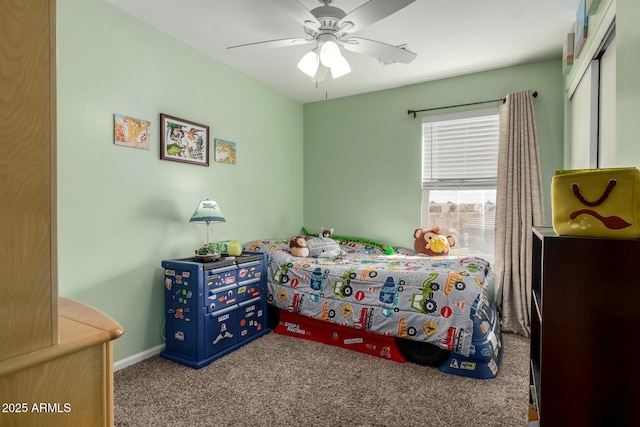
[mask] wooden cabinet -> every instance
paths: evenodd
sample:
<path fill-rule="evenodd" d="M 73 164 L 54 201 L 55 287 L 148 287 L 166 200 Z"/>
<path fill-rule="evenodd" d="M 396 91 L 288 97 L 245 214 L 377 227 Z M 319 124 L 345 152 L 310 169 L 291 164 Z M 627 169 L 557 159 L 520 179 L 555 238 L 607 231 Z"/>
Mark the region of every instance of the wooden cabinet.
<path fill-rule="evenodd" d="M 635 406 L 640 400 L 640 370 L 636 367 L 640 319 L 640 240 L 616 240 L 612 239 L 557 236 L 551 228 L 534 228 L 531 319 L 531 381 L 537 394 L 538 410 L 541 426 L 599 426 L 606 425 L 627 426 L 639 422 Z"/>
<path fill-rule="evenodd" d="M 92 308 L 73 301 L 58 297 L 56 191 L 56 97 L 55 30 L 56 4 L 54 0 L 0 0 L 0 141 L 3 147 L 0 160 L 0 303 L 0 426 L 113 426 L 113 369 L 111 341 L 123 333 L 122 327 L 112 319 Z"/>
<path fill-rule="evenodd" d="M 55 105 L 55 2 L 51 0 L 0 1 L 0 135 L 2 154 L 0 158 L 0 292 L 0 318 L 3 326 L 0 330 L 0 361 L 55 344 L 57 340 L 57 308 L 56 229 L 55 154 L 56 148 Z"/>
<path fill-rule="evenodd" d="M 112 340 L 122 335 L 123 328 L 111 318 L 88 306 L 65 298 L 59 298 L 59 341 L 56 345 L 0 362 L 0 425 L 5 426 L 61 426 L 113 426 L 113 401 Z"/>

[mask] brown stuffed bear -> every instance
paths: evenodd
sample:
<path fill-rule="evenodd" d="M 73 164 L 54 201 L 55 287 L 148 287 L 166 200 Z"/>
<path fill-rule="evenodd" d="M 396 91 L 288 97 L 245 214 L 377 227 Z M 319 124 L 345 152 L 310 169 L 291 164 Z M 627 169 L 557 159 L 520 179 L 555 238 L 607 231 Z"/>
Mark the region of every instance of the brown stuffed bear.
<path fill-rule="evenodd" d="M 300 257 L 309 257 L 309 248 L 307 247 L 307 243 L 304 237 L 296 236 L 291 239 L 289 243 L 290 251 L 293 256 Z"/>
<path fill-rule="evenodd" d="M 450 248 L 455 245 L 455 239 L 451 236 L 445 236 L 438 227 L 433 227 L 426 229 L 417 228 L 414 232 L 414 249 L 416 253 L 418 253 L 432 256 L 441 255 L 448 255 Z"/>

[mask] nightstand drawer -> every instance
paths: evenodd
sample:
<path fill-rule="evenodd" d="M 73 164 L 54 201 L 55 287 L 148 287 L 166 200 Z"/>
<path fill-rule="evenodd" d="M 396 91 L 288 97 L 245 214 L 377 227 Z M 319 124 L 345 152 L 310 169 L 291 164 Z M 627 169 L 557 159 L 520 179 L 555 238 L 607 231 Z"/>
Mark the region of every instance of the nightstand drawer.
<path fill-rule="evenodd" d="M 263 287 L 261 282 L 259 279 L 255 279 L 249 282 L 245 282 L 239 285 L 237 291 L 237 302 L 241 303 L 248 300 L 253 298 L 260 297 L 263 293 Z"/>
<path fill-rule="evenodd" d="M 205 318 L 205 324 L 204 328 L 205 332 L 204 357 L 209 357 L 219 352 L 232 346 L 238 341 L 237 332 L 237 305 L 208 314 Z"/>
<path fill-rule="evenodd" d="M 237 285 L 230 285 L 219 288 L 209 289 L 207 298 L 205 302 L 207 305 L 207 310 L 209 313 L 226 308 L 237 303 L 237 293 L 238 289 Z"/>
<path fill-rule="evenodd" d="M 205 271 L 204 274 L 205 289 L 210 289 L 235 284 L 237 281 L 237 266 L 232 267 Z"/>
<path fill-rule="evenodd" d="M 260 298 L 258 297 L 245 302 L 240 305 L 237 311 L 238 329 L 238 339 L 243 340 L 253 336 L 260 332 L 266 328 L 266 312 Z"/>
<path fill-rule="evenodd" d="M 251 262 L 238 265 L 238 282 L 242 282 L 256 278 L 260 278 L 262 273 L 262 261 Z"/>

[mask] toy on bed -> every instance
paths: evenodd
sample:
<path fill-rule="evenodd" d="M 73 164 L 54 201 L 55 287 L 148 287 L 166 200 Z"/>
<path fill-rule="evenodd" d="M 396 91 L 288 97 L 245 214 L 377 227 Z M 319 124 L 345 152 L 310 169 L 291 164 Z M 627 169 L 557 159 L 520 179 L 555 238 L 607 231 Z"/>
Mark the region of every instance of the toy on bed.
<path fill-rule="evenodd" d="M 327 229 L 326 229 L 323 227 L 321 227 L 321 234 L 320 232 L 321 237 L 330 238 L 333 236 L 333 228 Z"/>
<path fill-rule="evenodd" d="M 329 237 L 312 237 L 294 236 L 289 242 L 290 253 L 294 256 L 299 257 L 328 258 L 334 258 L 344 256 L 345 252 L 342 250 L 337 242 Z"/>
<path fill-rule="evenodd" d="M 294 256 L 299 257 L 305 257 L 309 256 L 310 251 L 307 245 L 307 242 L 305 238 L 301 236 L 294 236 L 289 242 L 290 253 Z"/>
<path fill-rule="evenodd" d="M 336 241 L 340 244 L 348 242 L 353 243 L 361 244 L 367 246 L 378 249 L 386 255 L 390 255 L 394 254 L 394 250 L 392 246 L 377 242 L 372 240 L 354 237 L 346 236 L 339 236 L 333 234 L 333 228 L 325 229 L 322 226 L 320 235 L 324 237 L 329 237 Z M 314 234 L 309 232 L 303 226 L 302 230 L 302 234 L 309 236 L 318 237 L 318 234 Z"/>
<path fill-rule="evenodd" d="M 333 239 L 329 237 L 311 237 L 307 239 L 307 245 L 309 249 L 309 256 L 316 258 L 333 258 L 340 257 L 345 255 L 345 251 L 342 250 L 337 242 Z"/>
<path fill-rule="evenodd" d="M 447 236 L 441 231 L 439 227 L 433 227 L 427 229 L 417 228 L 414 232 L 414 249 L 416 253 L 433 256 L 442 255 L 448 255 L 451 247 L 455 246 L 455 240 L 451 235 Z"/>

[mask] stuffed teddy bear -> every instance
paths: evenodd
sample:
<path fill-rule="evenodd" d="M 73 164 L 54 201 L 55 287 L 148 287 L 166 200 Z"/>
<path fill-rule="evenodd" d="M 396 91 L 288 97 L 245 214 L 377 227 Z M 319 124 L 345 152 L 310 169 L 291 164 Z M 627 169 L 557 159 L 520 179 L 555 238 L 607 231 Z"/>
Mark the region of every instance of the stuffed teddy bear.
<path fill-rule="evenodd" d="M 293 256 L 300 257 L 309 257 L 309 249 L 307 246 L 307 242 L 304 237 L 296 236 L 291 239 L 289 243 L 290 251 Z"/>
<path fill-rule="evenodd" d="M 438 227 L 434 227 L 426 229 L 417 228 L 414 232 L 414 249 L 416 253 L 433 256 L 440 255 L 448 255 L 450 248 L 455 245 L 455 239 L 451 236 L 445 236 Z"/>

